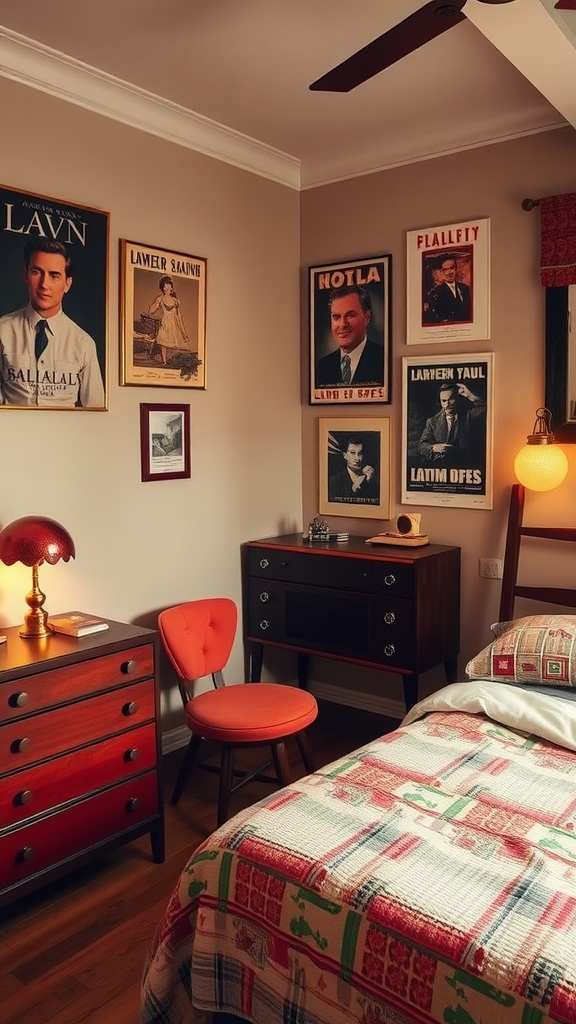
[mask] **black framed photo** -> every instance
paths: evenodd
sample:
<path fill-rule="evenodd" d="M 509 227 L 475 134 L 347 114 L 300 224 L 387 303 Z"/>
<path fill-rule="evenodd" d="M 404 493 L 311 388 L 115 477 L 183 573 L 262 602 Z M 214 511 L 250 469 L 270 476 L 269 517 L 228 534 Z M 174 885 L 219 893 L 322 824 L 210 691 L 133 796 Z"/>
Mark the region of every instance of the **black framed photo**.
<path fill-rule="evenodd" d="M 140 404 L 141 477 L 142 481 L 183 479 L 191 477 L 190 433 L 190 405 Z"/>
<path fill-rule="evenodd" d="M 319 419 L 319 513 L 358 518 L 390 519 L 390 418 L 386 417 Z"/>
<path fill-rule="evenodd" d="M 107 303 L 109 215 L 104 211 L 0 185 L 0 263 L 2 267 L 0 282 L 0 408 L 63 409 L 106 411 L 107 406 Z"/>
<path fill-rule="evenodd" d="M 310 404 L 366 404 L 391 402 L 391 255 L 385 255 L 309 267 L 310 357 Z"/>

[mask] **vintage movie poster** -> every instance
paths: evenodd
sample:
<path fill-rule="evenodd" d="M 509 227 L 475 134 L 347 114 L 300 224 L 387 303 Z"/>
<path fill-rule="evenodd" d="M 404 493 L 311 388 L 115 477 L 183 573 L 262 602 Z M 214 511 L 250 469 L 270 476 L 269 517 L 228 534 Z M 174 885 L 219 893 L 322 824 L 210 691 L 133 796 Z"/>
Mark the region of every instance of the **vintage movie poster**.
<path fill-rule="evenodd" d="M 61 409 L 106 411 L 107 353 L 108 213 L 62 200 L 0 186 L 0 262 L 2 269 L 0 284 L 0 408 Z"/>
<path fill-rule="evenodd" d="M 319 513 L 358 518 L 390 519 L 390 419 L 386 417 L 353 419 L 319 419 Z"/>
<path fill-rule="evenodd" d="M 403 463 L 402 502 L 413 505 L 434 505 L 488 509 L 492 508 L 493 370 L 493 353 L 476 353 L 472 355 L 454 355 L 442 358 L 404 357 L 403 362 L 403 433 L 402 456 Z"/>
<path fill-rule="evenodd" d="M 485 218 L 407 232 L 407 344 L 419 344 L 426 342 L 470 341 L 489 339 L 490 335 L 489 220 Z"/>
<path fill-rule="evenodd" d="M 310 340 L 310 404 L 387 403 L 391 402 L 390 371 L 391 256 L 387 255 L 318 266 L 309 268 Z"/>

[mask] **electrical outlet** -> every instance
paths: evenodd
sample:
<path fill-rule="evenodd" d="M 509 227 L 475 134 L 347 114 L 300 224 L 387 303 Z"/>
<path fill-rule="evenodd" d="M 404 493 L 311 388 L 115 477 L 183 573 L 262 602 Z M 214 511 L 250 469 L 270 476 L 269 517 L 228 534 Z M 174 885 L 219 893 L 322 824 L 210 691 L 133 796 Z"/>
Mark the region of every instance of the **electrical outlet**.
<path fill-rule="evenodd" d="M 479 574 L 481 577 L 493 579 L 502 579 L 503 563 L 501 559 L 487 558 L 480 558 L 479 563 Z"/>

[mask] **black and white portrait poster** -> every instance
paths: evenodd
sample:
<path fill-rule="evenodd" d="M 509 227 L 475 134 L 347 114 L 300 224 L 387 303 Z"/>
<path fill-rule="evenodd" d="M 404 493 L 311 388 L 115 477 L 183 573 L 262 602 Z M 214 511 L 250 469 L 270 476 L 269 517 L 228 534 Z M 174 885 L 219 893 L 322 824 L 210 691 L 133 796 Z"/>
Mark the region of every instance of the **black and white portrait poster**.
<path fill-rule="evenodd" d="M 453 355 L 441 358 L 404 357 L 403 362 L 403 465 L 402 502 L 407 504 L 492 509 L 493 373 L 493 353 L 476 353 L 472 355 Z"/>
<path fill-rule="evenodd" d="M 390 419 L 386 417 L 353 419 L 319 419 L 319 513 L 358 518 L 390 519 Z"/>
<path fill-rule="evenodd" d="M 387 403 L 391 401 L 390 370 L 391 256 L 387 255 L 318 266 L 309 268 L 310 335 L 310 404 Z"/>
<path fill-rule="evenodd" d="M 490 219 L 477 219 L 469 221 L 407 232 L 407 344 L 420 344 L 424 342 L 472 341 L 488 339 L 490 334 L 489 241 Z"/>

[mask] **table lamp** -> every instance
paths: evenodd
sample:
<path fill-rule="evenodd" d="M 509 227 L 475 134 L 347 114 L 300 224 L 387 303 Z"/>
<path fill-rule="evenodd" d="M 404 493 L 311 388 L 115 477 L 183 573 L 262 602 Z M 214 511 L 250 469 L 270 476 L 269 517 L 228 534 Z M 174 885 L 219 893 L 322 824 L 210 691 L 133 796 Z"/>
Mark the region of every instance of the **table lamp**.
<path fill-rule="evenodd" d="M 568 471 L 568 460 L 565 452 L 556 442 L 551 429 L 551 412 L 542 406 L 537 411 L 532 435 L 528 435 L 526 444 L 517 454 L 514 463 L 514 470 L 517 478 L 526 488 L 537 491 L 547 491 L 558 487 L 564 480 Z"/>
<path fill-rule="evenodd" d="M 26 638 L 43 638 L 54 632 L 48 624 L 48 612 L 42 609 L 46 596 L 39 588 L 38 579 L 38 568 L 44 561 L 54 565 L 61 559 L 68 562 L 71 557 L 75 557 L 75 547 L 72 538 L 63 526 L 49 518 L 38 516 L 28 516 L 16 520 L 4 528 L 0 533 L 0 560 L 7 566 L 19 562 L 32 568 L 32 590 L 25 596 L 29 609 L 25 615 L 23 624 L 19 631 L 20 636 Z"/>

